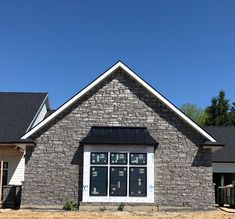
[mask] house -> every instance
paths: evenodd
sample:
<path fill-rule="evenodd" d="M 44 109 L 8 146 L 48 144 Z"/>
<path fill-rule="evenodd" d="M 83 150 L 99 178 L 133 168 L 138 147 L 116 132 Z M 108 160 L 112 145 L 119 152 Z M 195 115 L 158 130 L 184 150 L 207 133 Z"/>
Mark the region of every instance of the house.
<path fill-rule="evenodd" d="M 24 155 L 27 147 L 36 144 L 30 138 L 26 139 L 20 139 L 20 137 L 33 127 L 37 125 L 44 118 L 50 107 L 49 106 L 48 93 L 16 93 L 2 92 L 0 95 L 0 161 L 3 161 L 2 181 L 3 187 L 3 196 L 4 202 L 14 196 L 14 192 L 12 190 L 12 186 L 18 186 L 20 189 L 24 180 L 25 162 Z M 21 193 L 21 189 L 16 191 L 19 191 L 17 192 Z"/>
<path fill-rule="evenodd" d="M 47 95 L 44 94 L 44 98 L 33 98 L 37 103 L 37 109 L 28 116 L 23 113 L 22 121 L 26 123 L 16 136 L 11 136 L 17 140 L 1 144 L 1 159 L 5 162 L 9 162 L 4 167 L 10 167 L 13 160 L 4 155 L 4 151 L 10 149 L 21 158 L 15 168 L 22 164 L 21 177 L 17 182 L 7 181 L 8 185 L 22 185 L 21 208 L 37 207 L 62 208 L 68 198 L 77 201 L 82 208 L 103 204 L 114 205 L 121 202 L 127 205 L 166 206 L 201 208 L 214 207 L 214 190 L 212 178 L 212 152 L 220 149 L 223 145 L 195 123 L 163 96 L 124 64 L 119 61 L 55 111 L 50 111 Z M 13 125 L 2 131 L 8 133 L 15 129 Z M 14 112 L 18 113 L 17 108 L 13 102 Z M 35 94 L 29 94 L 32 98 Z M 27 123 L 23 120 L 27 117 Z M 22 98 L 17 98 L 19 102 Z"/>
<path fill-rule="evenodd" d="M 213 153 L 212 159 L 213 173 L 213 182 L 215 183 L 216 187 L 230 184 L 235 183 L 235 127 L 231 126 L 222 126 L 218 127 L 208 126 L 210 127 L 205 127 L 205 131 L 206 130 L 213 136 L 223 144 L 225 145 L 225 147 Z"/>

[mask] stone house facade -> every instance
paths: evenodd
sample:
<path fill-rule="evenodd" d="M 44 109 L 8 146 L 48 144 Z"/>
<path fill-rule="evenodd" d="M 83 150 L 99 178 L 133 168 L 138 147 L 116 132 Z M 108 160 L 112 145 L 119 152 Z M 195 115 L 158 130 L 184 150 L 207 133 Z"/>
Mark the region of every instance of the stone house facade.
<path fill-rule="evenodd" d="M 165 98 L 152 88 L 123 63 L 119 62 L 102 75 L 24 135 L 21 139 L 32 139 L 36 144 L 26 147 L 25 156 L 25 175 L 22 188 L 21 207 L 61 208 L 69 198 L 83 205 L 110 204 L 123 202 L 127 204 L 137 205 L 166 206 L 200 208 L 209 208 L 214 206 L 214 191 L 212 179 L 212 152 L 222 146 L 211 136 L 181 112 Z M 128 133 L 138 133 L 128 135 Z"/>

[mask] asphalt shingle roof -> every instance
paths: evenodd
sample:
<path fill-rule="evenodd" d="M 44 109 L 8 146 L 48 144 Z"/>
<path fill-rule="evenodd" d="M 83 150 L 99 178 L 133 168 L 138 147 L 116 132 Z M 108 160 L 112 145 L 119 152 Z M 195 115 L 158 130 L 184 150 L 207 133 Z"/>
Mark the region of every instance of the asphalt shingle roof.
<path fill-rule="evenodd" d="M 231 126 L 222 126 L 218 127 L 210 126 L 208 127 L 204 127 L 205 130 L 210 134 L 217 140 L 223 144 L 225 145 L 225 146 L 217 151 L 213 152 L 212 159 L 213 162 L 235 162 L 235 127 Z"/>
<path fill-rule="evenodd" d="M 33 119 L 47 95 L 47 93 L 29 93 L 7 92 L 0 92 L 0 142 L 10 142 L 15 141 L 21 137 L 26 131 L 31 123 Z"/>

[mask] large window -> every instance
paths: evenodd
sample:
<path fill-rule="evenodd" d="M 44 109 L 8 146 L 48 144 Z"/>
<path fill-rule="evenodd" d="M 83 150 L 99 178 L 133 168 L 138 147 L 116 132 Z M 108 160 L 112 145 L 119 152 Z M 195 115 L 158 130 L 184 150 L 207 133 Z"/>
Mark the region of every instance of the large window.
<path fill-rule="evenodd" d="M 120 197 L 122 196 L 139 197 L 143 197 L 147 196 L 147 153 L 133 153 L 95 152 L 90 152 L 90 196 L 116 196 Z"/>

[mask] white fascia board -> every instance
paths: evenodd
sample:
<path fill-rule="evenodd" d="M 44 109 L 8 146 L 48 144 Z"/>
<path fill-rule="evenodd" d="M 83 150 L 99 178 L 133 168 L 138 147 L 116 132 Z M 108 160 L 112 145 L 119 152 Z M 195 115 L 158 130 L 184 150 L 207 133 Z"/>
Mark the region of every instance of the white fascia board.
<path fill-rule="evenodd" d="M 26 139 L 40 129 L 58 115 L 70 106 L 82 96 L 91 89 L 98 84 L 118 68 L 121 68 L 138 82 L 155 96 L 163 102 L 186 122 L 206 138 L 212 142 L 216 142 L 217 141 L 204 130 L 187 116 L 176 107 L 162 95 L 153 88 L 137 75 L 129 68 L 120 61 L 113 66 L 105 72 L 99 77 L 85 88 L 60 107 L 53 113 L 40 123 L 33 128 L 23 136 L 22 135 L 21 139 Z"/>

